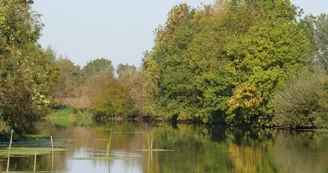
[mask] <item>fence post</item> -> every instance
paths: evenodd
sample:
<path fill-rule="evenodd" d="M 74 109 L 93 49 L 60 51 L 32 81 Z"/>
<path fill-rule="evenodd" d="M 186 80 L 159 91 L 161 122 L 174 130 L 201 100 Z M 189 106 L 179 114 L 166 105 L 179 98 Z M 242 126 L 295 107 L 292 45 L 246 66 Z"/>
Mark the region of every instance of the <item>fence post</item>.
<path fill-rule="evenodd" d="M 10 172 L 9 171 L 10 159 L 10 155 L 12 142 L 13 134 L 13 130 L 11 130 L 11 136 L 9 146 L 8 153 L 8 157 L 7 166 L 6 173 Z"/>

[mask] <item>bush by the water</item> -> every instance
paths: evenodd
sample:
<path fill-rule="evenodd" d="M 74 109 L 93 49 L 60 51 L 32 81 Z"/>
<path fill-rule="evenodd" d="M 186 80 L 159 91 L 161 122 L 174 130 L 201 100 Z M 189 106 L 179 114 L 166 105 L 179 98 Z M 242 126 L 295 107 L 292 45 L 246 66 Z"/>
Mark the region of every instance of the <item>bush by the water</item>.
<path fill-rule="evenodd" d="M 301 76 L 294 80 L 284 89 L 276 94 L 274 102 L 275 104 L 275 114 L 274 121 L 278 126 L 292 128 L 305 128 L 320 127 L 324 126 L 327 122 L 328 118 L 328 94 L 325 90 L 325 85 L 327 82 L 327 76 L 323 73 L 317 72 L 307 76 Z"/>

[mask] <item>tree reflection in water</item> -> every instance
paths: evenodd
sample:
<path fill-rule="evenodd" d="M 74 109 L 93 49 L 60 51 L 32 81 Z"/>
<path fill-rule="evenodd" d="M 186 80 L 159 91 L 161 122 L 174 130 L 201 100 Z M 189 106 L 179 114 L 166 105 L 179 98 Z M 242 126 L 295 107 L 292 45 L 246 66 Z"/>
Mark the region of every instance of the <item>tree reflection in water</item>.
<path fill-rule="evenodd" d="M 86 125 L 73 124 L 67 127 L 52 123 L 43 122 L 38 125 L 38 134 L 55 136 L 55 139 L 65 141 L 66 152 L 55 152 L 55 171 L 72 172 L 143 172 L 148 173 L 159 172 L 163 173 L 180 172 L 233 172 L 237 173 L 242 172 L 248 173 L 263 172 L 293 172 L 297 173 L 316 172 L 328 172 L 328 133 L 312 131 L 288 131 L 272 129 L 233 128 L 214 126 L 209 127 L 200 125 L 176 125 L 123 122 L 109 123 L 102 123 L 96 122 Z M 33 171 L 33 156 L 27 157 L 12 157 L 10 168 L 13 171 Z M 114 129 L 111 138 L 109 155 L 121 155 L 130 159 L 96 160 L 74 160 L 78 157 L 93 157 L 106 156 L 110 137 L 111 129 Z M 37 171 L 49 171 L 51 167 L 51 154 L 37 156 Z M 154 149 L 175 150 L 158 152 L 153 151 L 141 152 L 140 149 L 149 149 L 149 147 Z M 1 160 L 0 171 L 3 171 L 6 166 L 5 160 Z"/>

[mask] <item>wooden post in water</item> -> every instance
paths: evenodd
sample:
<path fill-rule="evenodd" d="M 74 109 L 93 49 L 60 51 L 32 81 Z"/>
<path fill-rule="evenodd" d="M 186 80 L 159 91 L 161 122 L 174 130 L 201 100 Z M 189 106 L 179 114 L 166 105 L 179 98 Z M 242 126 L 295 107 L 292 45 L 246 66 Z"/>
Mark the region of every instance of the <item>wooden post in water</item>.
<path fill-rule="evenodd" d="M 51 139 L 52 153 L 52 171 L 54 168 L 54 151 L 53 144 L 53 140 L 52 136 L 50 137 Z"/>
<path fill-rule="evenodd" d="M 13 130 L 11 130 L 11 136 L 9 146 L 8 153 L 8 157 L 7 166 L 6 173 L 8 173 L 9 172 L 10 158 L 11 146 L 12 144 Z"/>
<path fill-rule="evenodd" d="M 35 151 L 34 160 L 34 166 L 33 171 L 36 171 L 36 153 Z"/>
<path fill-rule="evenodd" d="M 108 158 L 110 149 L 111 144 L 112 134 L 112 128 L 110 134 L 109 142 L 107 146 L 107 153 L 106 155 Z"/>

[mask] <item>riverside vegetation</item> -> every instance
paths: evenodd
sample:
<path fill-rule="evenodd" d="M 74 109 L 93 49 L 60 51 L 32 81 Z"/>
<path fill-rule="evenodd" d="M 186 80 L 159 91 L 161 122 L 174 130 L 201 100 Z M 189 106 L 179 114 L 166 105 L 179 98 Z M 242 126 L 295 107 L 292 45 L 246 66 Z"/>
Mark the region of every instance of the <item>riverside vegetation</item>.
<path fill-rule="evenodd" d="M 73 108 L 73 113 L 83 118 L 127 118 L 148 118 L 164 120 L 226 124 L 224 125 L 271 126 L 290 128 L 317 128 L 326 127 L 328 119 L 328 85 L 327 81 L 328 61 L 328 14 L 302 16 L 302 10 L 296 7 L 288 0 L 218 0 L 211 4 L 193 8 L 184 3 L 176 6 L 169 11 L 167 22 L 156 29 L 154 48 L 144 53 L 143 63 L 140 68 L 126 64 L 121 64 L 115 69 L 110 60 L 103 58 L 95 59 L 82 68 L 76 65 L 66 57 L 57 57 L 55 51 L 50 48 L 44 49 L 37 43 L 43 26 L 40 20 L 40 15 L 32 11 L 28 5 L 18 0 L 0 0 L 0 129 L 2 137 L 7 137 L 11 128 L 18 134 L 29 133 L 33 128 L 33 123 L 57 107 L 66 106 Z"/>

